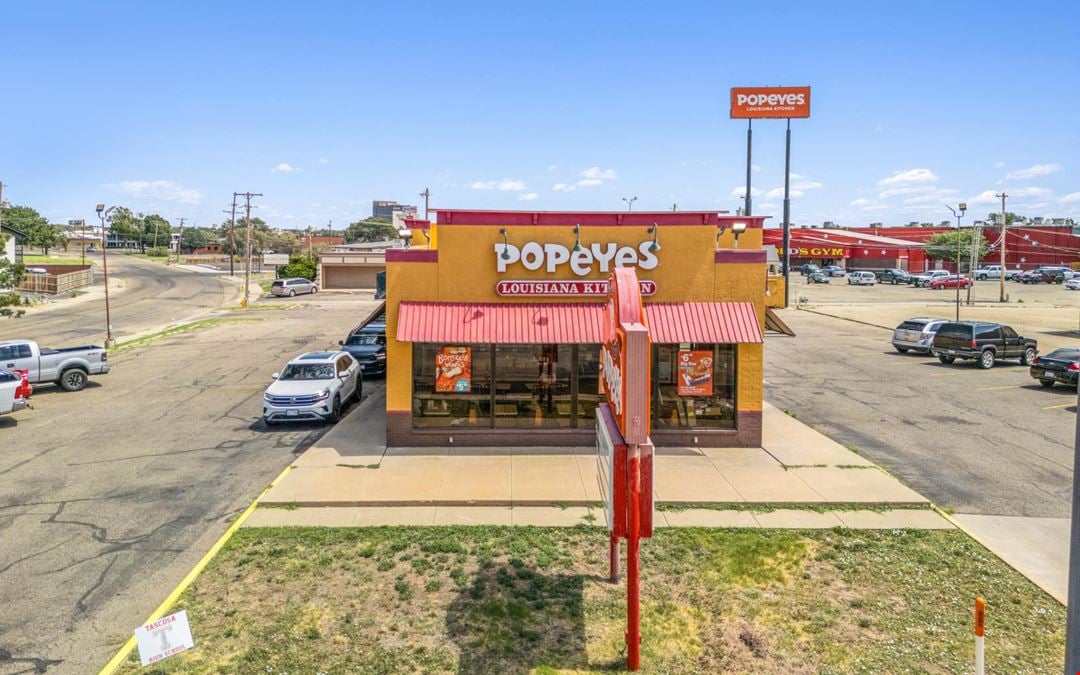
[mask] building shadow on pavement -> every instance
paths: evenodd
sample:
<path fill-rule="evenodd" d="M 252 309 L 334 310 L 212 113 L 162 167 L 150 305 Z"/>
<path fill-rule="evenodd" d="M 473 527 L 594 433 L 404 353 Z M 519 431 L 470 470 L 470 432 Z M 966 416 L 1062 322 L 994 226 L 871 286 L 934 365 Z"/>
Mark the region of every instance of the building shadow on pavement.
<path fill-rule="evenodd" d="M 584 587 L 590 577 L 580 575 L 546 574 L 526 565 L 516 565 L 511 561 L 480 569 L 469 585 L 449 605 L 446 616 L 447 635 L 457 645 L 460 655 L 458 673 L 466 675 L 493 673 L 518 675 L 548 669 L 560 671 L 596 670 L 597 665 L 588 663 L 584 615 Z"/>

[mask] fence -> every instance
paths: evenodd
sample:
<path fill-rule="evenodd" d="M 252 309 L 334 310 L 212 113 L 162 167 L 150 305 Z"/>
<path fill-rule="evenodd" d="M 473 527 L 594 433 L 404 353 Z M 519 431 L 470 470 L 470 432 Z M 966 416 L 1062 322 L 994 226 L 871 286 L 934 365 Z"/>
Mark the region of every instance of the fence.
<path fill-rule="evenodd" d="M 34 269 L 44 269 L 47 274 L 27 273 L 22 283 L 18 286 L 17 290 L 23 292 L 49 294 L 55 295 L 91 285 L 93 281 L 93 267 L 89 265 L 58 265 L 50 264 L 40 265 L 32 264 L 27 267 Z"/>

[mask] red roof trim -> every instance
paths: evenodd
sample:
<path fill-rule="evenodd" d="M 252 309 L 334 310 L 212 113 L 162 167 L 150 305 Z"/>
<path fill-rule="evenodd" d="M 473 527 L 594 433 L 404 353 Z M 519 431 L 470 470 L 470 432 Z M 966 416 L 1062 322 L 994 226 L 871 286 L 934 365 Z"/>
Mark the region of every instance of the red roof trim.
<path fill-rule="evenodd" d="M 399 305 L 396 339 L 401 342 L 457 344 L 598 344 L 604 340 L 607 328 L 606 303 L 447 303 L 403 301 Z M 652 341 L 658 343 L 762 343 L 763 339 L 754 304 L 749 302 L 724 302 L 720 303 L 645 303 L 645 312 Z"/>
<path fill-rule="evenodd" d="M 752 216 L 743 218 L 723 215 L 711 211 L 609 212 L 531 211 L 516 211 L 437 209 L 437 221 L 438 225 L 501 226 L 549 226 L 572 227 L 579 224 L 583 226 L 613 226 L 648 227 L 656 223 L 662 227 L 681 226 L 718 226 L 723 223 L 746 222 L 749 227 L 761 227 L 767 216 Z"/>
<path fill-rule="evenodd" d="M 443 303 L 402 301 L 399 306 L 396 340 L 403 342 L 466 344 L 597 344 L 603 341 L 606 328 L 606 305 L 595 303 Z"/>
<path fill-rule="evenodd" d="M 754 305 L 750 302 L 723 302 L 719 303 L 646 303 L 645 310 L 652 342 L 672 344 L 687 342 L 710 344 L 763 343 L 763 336 Z"/>
<path fill-rule="evenodd" d="M 438 262 L 438 250 L 406 248 L 390 248 L 385 250 L 385 260 L 387 263 L 394 262 Z"/>
<path fill-rule="evenodd" d="M 405 226 L 409 229 L 414 229 L 425 230 L 430 229 L 430 220 L 406 218 L 404 220 Z"/>
<path fill-rule="evenodd" d="M 759 249 L 720 249 L 715 251 L 715 263 L 766 263 L 766 251 Z"/>

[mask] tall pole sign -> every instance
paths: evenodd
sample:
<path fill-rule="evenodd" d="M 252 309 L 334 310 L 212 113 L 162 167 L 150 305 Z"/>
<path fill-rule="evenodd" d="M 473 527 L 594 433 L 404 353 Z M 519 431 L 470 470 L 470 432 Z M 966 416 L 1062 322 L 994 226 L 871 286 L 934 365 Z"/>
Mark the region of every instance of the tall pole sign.
<path fill-rule="evenodd" d="M 785 308 L 789 305 L 790 289 L 790 167 L 791 137 L 790 120 L 794 118 L 810 118 L 810 86 L 793 87 L 735 87 L 731 89 L 730 115 L 732 119 L 748 119 L 747 154 L 747 176 L 744 215 L 751 215 L 751 124 L 753 119 L 787 119 L 785 158 L 783 232 L 783 263 L 785 282 Z"/>
<path fill-rule="evenodd" d="M 623 267 L 614 269 L 609 280 L 608 301 L 608 332 L 602 348 L 602 375 L 606 400 L 600 407 L 597 418 L 597 450 L 608 519 L 611 575 L 613 580 L 618 577 L 619 538 L 627 539 L 627 669 L 635 672 L 640 666 L 640 584 L 639 561 L 640 539 L 652 535 L 652 487 L 653 447 L 650 439 L 651 345 L 641 298 L 640 286 L 634 267 Z"/>

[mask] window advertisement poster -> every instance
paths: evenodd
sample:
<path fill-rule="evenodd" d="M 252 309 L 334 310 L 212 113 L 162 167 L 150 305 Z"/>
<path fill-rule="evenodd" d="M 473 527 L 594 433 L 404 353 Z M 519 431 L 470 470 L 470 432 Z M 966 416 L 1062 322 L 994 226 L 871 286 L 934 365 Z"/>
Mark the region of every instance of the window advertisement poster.
<path fill-rule="evenodd" d="M 682 396 L 711 396 L 713 392 L 713 351 L 679 350 L 678 355 L 678 378 L 677 395 Z"/>
<path fill-rule="evenodd" d="M 435 391 L 447 393 L 468 393 L 471 389 L 471 347 L 463 346 L 445 346 L 439 348 L 436 354 Z"/>

